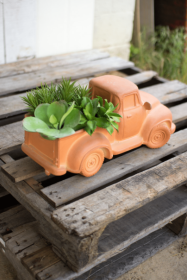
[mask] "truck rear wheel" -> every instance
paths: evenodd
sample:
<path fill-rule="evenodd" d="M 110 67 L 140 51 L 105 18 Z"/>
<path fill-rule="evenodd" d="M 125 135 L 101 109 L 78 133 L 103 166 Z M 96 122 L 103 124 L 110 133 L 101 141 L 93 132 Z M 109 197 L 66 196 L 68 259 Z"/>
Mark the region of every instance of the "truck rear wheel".
<path fill-rule="evenodd" d="M 150 134 L 148 143 L 147 144 L 148 147 L 151 148 L 159 148 L 163 146 L 167 143 L 170 138 L 170 130 L 167 125 L 166 123 L 162 123 L 153 128 L 153 129 Z"/>
<path fill-rule="evenodd" d="M 98 149 L 94 150 L 85 155 L 85 157 L 83 159 L 81 166 L 81 170 L 80 174 L 81 174 L 86 177 L 89 177 L 95 175 L 100 169 L 103 163 L 104 159 L 104 154 L 102 150 L 101 149 Z"/>

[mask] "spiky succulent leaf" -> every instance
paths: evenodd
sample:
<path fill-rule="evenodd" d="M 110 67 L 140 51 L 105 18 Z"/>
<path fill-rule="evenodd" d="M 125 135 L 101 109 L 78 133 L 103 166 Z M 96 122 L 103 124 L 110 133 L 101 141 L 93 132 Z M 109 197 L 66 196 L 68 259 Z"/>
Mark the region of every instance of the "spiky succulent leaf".
<path fill-rule="evenodd" d="M 92 133 L 93 133 L 97 126 L 97 122 L 94 120 L 91 121 L 91 120 L 87 122 L 87 125 L 90 129 Z"/>
<path fill-rule="evenodd" d="M 103 128 L 108 128 L 106 127 L 110 126 L 110 122 L 105 118 L 99 117 L 101 118 L 95 118 L 96 122 L 98 127 Z"/>
<path fill-rule="evenodd" d="M 114 129 L 111 124 L 110 126 L 106 128 L 110 135 L 112 135 L 113 131 L 114 133 Z"/>
<path fill-rule="evenodd" d="M 90 102 L 86 105 L 85 109 L 83 109 L 84 114 L 88 120 L 92 120 L 94 116 L 93 111 L 93 106 L 91 102 Z"/>
<path fill-rule="evenodd" d="M 88 121 L 87 120 L 83 114 L 81 112 L 79 124 L 84 124 Z"/>
<path fill-rule="evenodd" d="M 93 115 L 95 116 L 99 109 L 98 105 L 99 101 L 98 98 L 96 98 L 92 100 L 93 110 Z"/>
<path fill-rule="evenodd" d="M 114 128 L 118 131 L 118 124 L 116 122 L 112 121 L 110 122 Z"/>
<path fill-rule="evenodd" d="M 97 97 L 99 100 L 100 106 L 103 106 L 103 98 L 101 96 L 97 96 Z"/>

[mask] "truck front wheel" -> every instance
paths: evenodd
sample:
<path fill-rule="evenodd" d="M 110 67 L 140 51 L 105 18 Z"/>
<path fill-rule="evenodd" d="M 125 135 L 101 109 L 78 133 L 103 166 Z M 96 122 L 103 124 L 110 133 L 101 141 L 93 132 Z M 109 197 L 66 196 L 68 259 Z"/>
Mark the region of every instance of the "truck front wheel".
<path fill-rule="evenodd" d="M 102 150 L 100 149 L 96 149 L 86 154 L 81 164 L 81 170 L 80 174 L 81 174 L 86 177 L 89 177 L 95 175 L 100 169 L 103 163 L 104 159 L 104 154 Z"/>
<path fill-rule="evenodd" d="M 166 123 L 162 123 L 153 128 L 153 129 L 150 134 L 148 143 L 147 144 L 148 147 L 151 148 L 159 148 L 163 146 L 167 143 L 170 138 L 170 130 L 167 125 Z"/>

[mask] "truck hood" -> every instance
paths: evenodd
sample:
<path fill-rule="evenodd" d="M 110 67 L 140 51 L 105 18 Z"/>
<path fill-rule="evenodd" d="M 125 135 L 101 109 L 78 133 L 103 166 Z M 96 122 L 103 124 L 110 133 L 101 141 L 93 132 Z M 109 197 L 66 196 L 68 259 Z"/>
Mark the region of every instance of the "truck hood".
<path fill-rule="evenodd" d="M 145 102 L 149 102 L 152 106 L 152 108 L 156 107 L 159 103 L 160 105 L 160 102 L 157 98 L 150 94 L 143 91 L 139 90 L 139 92 L 143 105 Z"/>

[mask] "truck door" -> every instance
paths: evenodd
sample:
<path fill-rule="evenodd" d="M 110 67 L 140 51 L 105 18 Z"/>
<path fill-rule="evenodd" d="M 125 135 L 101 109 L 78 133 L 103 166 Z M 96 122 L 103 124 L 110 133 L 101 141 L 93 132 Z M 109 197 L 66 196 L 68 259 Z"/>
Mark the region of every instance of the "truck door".
<path fill-rule="evenodd" d="M 137 94 L 138 93 L 134 93 L 123 97 L 123 116 L 124 120 L 123 125 L 124 123 L 123 138 L 126 139 L 132 137 L 138 134 L 140 130 L 144 120 L 146 116 L 146 111 L 145 109 L 140 102 L 139 97 Z"/>

